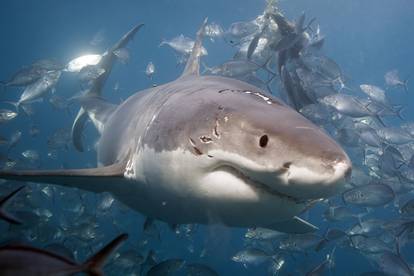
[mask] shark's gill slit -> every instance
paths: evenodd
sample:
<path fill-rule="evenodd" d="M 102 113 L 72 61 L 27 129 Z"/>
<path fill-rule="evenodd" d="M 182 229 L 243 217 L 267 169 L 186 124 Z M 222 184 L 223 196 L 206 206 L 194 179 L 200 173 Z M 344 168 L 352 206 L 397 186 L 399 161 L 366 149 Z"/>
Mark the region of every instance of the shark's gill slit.
<path fill-rule="evenodd" d="M 266 135 L 262 135 L 260 138 L 259 143 L 260 147 L 265 148 L 267 146 L 268 142 L 269 139 L 267 135 L 265 134 Z"/>
<path fill-rule="evenodd" d="M 196 155 L 202 155 L 203 153 L 196 145 L 193 139 L 191 138 L 189 138 L 189 141 Z"/>
<path fill-rule="evenodd" d="M 218 131 L 219 123 L 217 119 L 216 120 L 215 125 L 213 130 L 213 134 L 216 138 L 220 138 L 220 135 Z"/>

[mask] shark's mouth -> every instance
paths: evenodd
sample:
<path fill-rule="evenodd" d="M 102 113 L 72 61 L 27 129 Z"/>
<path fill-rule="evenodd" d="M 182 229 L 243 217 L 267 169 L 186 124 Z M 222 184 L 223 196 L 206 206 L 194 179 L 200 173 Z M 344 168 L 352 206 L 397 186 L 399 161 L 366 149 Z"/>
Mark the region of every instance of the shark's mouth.
<path fill-rule="evenodd" d="M 217 168 L 214 170 L 219 171 L 223 171 L 228 173 L 242 180 L 242 181 L 255 189 L 268 193 L 272 195 L 292 201 L 298 204 L 308 203 L 307 202 L 307 200 L 297 198 L 290 195 L 288 195 L 277 190 L 245 174 L 240 171 L 232 166 L 228 165 L 223 165 Z"/>

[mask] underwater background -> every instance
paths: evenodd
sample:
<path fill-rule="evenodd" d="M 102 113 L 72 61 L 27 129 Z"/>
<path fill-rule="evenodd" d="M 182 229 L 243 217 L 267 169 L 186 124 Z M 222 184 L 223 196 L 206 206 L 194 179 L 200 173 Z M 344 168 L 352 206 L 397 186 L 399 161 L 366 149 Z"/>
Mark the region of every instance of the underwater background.
<path fill-rule="evenodd" d="M 402 217 L 401 207 L 413 197 L 414 185 L 400 193 L 396 191 L 392 202 L 379 206 L 367 208 L 345 205 L 340 195 L 328 202 L 320 202 L 302 217 L 320 228 L 316 235 L 299 241 L 306 249 L 297 244 L 290 250 L 280 250 L 281 237 L 266 242 L 245 237 L 247 230 L 213 225 L 185 225 L 172 229 L 167 224 L 156 221 L 144 229 L 145 217 L 123 206 L 107 194 L 99 195 L 77 190 L 37 184 L 29 184 L 7 208 L 25 223 L 20 227 L 0 221 L 0 243 L 18 239 L 41 248 L 53 243 L 61 244 L 72 252 L 74 258 L 81 262 L 123 231 L 129 234 L 129 239 L 111 258 L 105 268 L 106 275 L 142 275 L 154 264 L 148 262 L 148 253 L 154 254 L 155 263 L 172 258 L 184 259 L 186 264 L 199 263 L 206 265 L 221 275 L 304 275 L 326 260 L 328 255 L 334 255 L 323 275 L 357 275 L 370 271 L 382 271 L 383 275 L 391 275 L 367 252 L 349 245 L 347 237 L 332 241 L 319 251 L 314 248 L 324 237 L 328 229 L 335 228 L 349 233 L 349 229 L 363 220 L 373 218 L 379 221 L 374 228 L 384 225 Z M 267 3 L 262 0 L 237 1 L 233 0 L 115 1 L 57 1 L 48 0 L 38 1 L 4 0 L 0 12 L 0 32 L 2 36 L 0 47 L 0 79 L 6 80 L 22 67 L 40 59 L 54 59 L 64 64 L 78 56 L 103 53 L 127 31 L 138 23 L 146 24 L 127 46 L 130 57 L 125 63 L 116 63 L 105 85 L 103 97 L 113 103 L 119 103 L 137 91 L 174 80 L 182 73 L 184 65 L 179 63 L 173 49 L 159 43 L 182 34 L 192 39 L 205 17 L 227 30 L 233 22 L 250 21 L 263 13 Z M 414 2 L 409 0 L 284 0 L 277 4 L 284 16 L 293 21 L 305 12 L 308 19 L 315 18 L 325 39 L 322 53 L 335 61 L 341 68 L 347 86 L 354 90 L 361 84 L 372 84 L 386 89 L 387 99 L 395 106 L 403 106 L 402 119 L 393 116 L 385 120 L 387 127 L 396 127 L 414 120 L 414 89 L 410 82 L 414 72 Z M 20 131 L 22 136 L 11 149 L 7 142 L 0 147 L 3 170 L 7 161 L 14 160 L 13 168 L 47 169 L 96 167 L 96 152 L 94 147 L 99 135 L 90 123 L 86 129 L 84 139 L 87 150 L 82 153 L 75 151 L 70 138 L 70 129 L 79 106 L 76 102 L 63 100 L 71 98 L 81 91 L 82 87 L 76 74 L 64 73 L 55 87 L 55 94 L 63 101 L 60 109 L 48 103 L 48 98 L 30 105 L 31 112 L 20 112 L 15 119 L 0 124 L 0 137 L 11 137 Z M 211 68 L 233 58 L 238 49 L 221 36 L 214 39 L 204 39 L 203 45 L 209 54 L 202 57 L 203 64 Z M 404 239 L 399 256 L 410 266 L 414 265 L 414 226 L 410 225 L 404 231 Z M 403 80 L 408 79 L 408 90 L 387 87 L 383 75 L 396 68 Z M 1 93 L 0 108 L 14 110 L 13 106 L 5 102 L 18 100 L 23 89 L 6 86 Z M 267 254 L 252 257 L 253 261 L 237 261 L 236 254 L 251 246 L 261 249 Z M 331 221 L 326 218 L 326 209 L 334 206 L 348 206 L 349 215 Z M 368 177 L 370 169 L 357 151 L 345 148 L 353 161 Z M 402 231 L 388 231 L 386 237 L 376 235 L 397 255 L 394 241 Z M 20 186 L 14 182 L 5 182 L 0 185 L 0 196 Z M 399 150 L 404 157 L 411 155 L 413 142 L 407 142 Z M 149 61 L 155 65 L 155 73 L 150 79 L 145 72 Z M 185 264 L 170 275 L 187 275 Z M 272 85 L 275 96 L 282 87 L 276 79 Z M 383 265 L 392 267 L 397 264 L 385 260 Z M 405 217 L 407 223 L 414 219 L 412 213 Z M 189 275 L 215 275 L 204 272 Z M 404 161 L 410 164 L 408 156 Z M 379 246 L 375 243 L 367 247 Z"/>

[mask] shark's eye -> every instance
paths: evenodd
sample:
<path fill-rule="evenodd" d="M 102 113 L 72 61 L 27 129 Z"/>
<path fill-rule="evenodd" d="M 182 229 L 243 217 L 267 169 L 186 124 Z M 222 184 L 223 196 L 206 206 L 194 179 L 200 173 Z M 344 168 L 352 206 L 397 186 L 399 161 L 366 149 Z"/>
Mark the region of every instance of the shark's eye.
<path fill-rule="evenodd" d="M 265 147 L 267 146 L 268 142 L 269 139 L 267 135 L 262 135 L 260 138 L 259 143 L 260 147 L 264 148 Z"/>

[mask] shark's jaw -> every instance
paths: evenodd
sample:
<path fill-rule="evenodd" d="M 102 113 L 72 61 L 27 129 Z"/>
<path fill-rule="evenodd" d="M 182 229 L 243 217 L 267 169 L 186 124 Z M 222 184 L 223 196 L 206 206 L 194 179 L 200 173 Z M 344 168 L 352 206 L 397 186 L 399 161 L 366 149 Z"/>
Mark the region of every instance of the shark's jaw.
<path fill-rule="evenodd" d="M 227 165 L 223 165 L 218 167 L 213 171 L 219 171 L 230 175 L 242 181 L 245 185 L 249 186 L 255 190 L 260 193 L 267 193 L 271 195 L 276 197 L 285 199 L 298 204 L 306 203 L 306 201 L 284 193 L 274 188 L 270 185 L 264 183 L 252 177 L 245 173 L 240 169 L 235 166 Z"/>
<path fill-rule="evenodd" d="M 134 181 L 136 186 L 145 189 L 146 196 L 136 200 L 132 199 L 126 204 L 134 209 L 150 216 L 174 223 L 220 223 L 230 226 L 242 227 L 263 226 L 278 221 L 288 220 L 297 215 L 307 207 L 306 202 L 290 196 L 272 188 L 258 180 L 253 178 L 237 166 L 227 163 L 223 163 L 205 155 L 198 156 L 182 148 L 172 151 L 164 151 L 158 152 L 144 146 L 127 165 L 124 177 Z"/>

